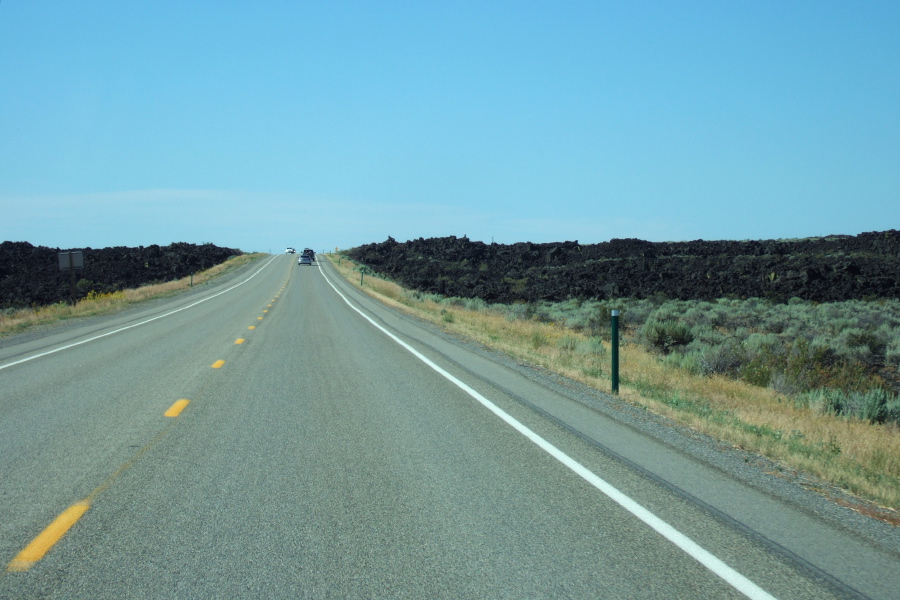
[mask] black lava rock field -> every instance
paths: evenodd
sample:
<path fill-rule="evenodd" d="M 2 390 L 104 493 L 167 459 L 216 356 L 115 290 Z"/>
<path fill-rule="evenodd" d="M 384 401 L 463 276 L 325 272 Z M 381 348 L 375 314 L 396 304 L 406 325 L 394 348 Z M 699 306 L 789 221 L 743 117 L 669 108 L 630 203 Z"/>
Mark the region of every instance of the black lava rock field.
<path fill-rule="evenodd" d="M 84 269 L 75 271 L 77 295 L 80 299 L 91 292 L 107 293 L 154 283 L 176 280 L 226 261 L 229 257 L 242 254 L 241 250 L 219 247 L 211 244 L 197 245 L 186 243 L 174 243 L 167 246 L 116 247 L 99 249 L 83 248 Z M 5 242 L 0 243 L 0 309 L 39 306 L 70 300 L 70 273 L 59 270 L 58 248 L 35 246 L 27 242 Z"/>
<path fill-rule="evenodd" d="M 860 299 L 900 298 L 900 231 L 892 230 L 850 236 L 841 235 L 793 240 L 650 242 L 634 239 L 615 239 L 603 243 L 583 245 L 575 241 L 543 244 L 519 243 L 510 245 L 490 244 L 455 237 L 420 239 L 400 243 L 393 239 L 353 248 L 346 253 L 352 259 L 414 290 L 502 303 L 545 300 L 633 298 L 660 297 L 689 300 L 756 297 L 784 303 L 793 297 L 821 302 Z"/>

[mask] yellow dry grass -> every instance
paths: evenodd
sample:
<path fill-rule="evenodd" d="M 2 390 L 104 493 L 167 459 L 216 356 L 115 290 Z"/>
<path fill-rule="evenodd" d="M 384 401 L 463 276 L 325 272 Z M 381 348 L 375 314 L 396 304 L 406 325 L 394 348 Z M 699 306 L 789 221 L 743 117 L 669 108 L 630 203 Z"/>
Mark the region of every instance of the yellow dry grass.
<path fill-rule="evenodd" d="M 73 306 L 65 303 L 60 303 L 47 306 L 17 310 L 10 313 L 0 313 L 0 336 L 22 331 L 32 327 L 49 324 L 73 318 L 92 316 L 109 313 L 148 299 L 170 295 L 186 289 L 191 285 L 191 278 L 187 277 L 183 279 L 105 294 L 91 293 Z M 200 285 L 266 255 L 258 253 L 238 256 L 230 259 L 205 271 L 195 273 L 193 277 L 193 285 Z"/>
<path fill-rule="evenodd" d="M 796 407 L 789 399 L 769 389 L 722 377 L 702 377 L 662 364 L 656 356 L 633 344 L 626 344 L 620 351 L 620 395 L 623 399 L 707 434 L 776 461 L 786 477 L 793 471 L 807 473 L 891 510 L 875 515 L 895 522 L 900 508 L 900 432 L 896 426 L 872 424 L 853 419 L 845 419 Z M 345 258 L 330 255 L 331 262 L 346 279 L 373 297 L 459 335 L 604 391 L 610 390 L 610 358 L 579 354 L 567 348 L 562 339 L 588 340 L 583 334 L 552 324 L 517 319 L 512 321 L 493 311 L 470 310 L 420 297 L 396 284 L 372 275 L 366 275 L 362 287 L 355 263 Z"/>

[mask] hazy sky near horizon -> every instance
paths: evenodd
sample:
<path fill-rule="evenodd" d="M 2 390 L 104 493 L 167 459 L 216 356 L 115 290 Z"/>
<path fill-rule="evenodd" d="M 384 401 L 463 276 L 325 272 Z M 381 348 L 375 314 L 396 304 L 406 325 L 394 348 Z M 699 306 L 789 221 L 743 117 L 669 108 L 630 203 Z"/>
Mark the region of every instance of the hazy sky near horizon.
<path fill-rule="evenodd" d="M 502 243 L 577 240 L 585 244 L 630 237 L 656 241 L 793 238 L 900 228 L 900 3 L 809 1 L 456 1 L 452 2 L 374 1 L 158 2 L 3 0 L 0 4 L 0 239 L 64 248 L 209 242 L 250 251 L 283 251 L 285 245 L 326 249 L 382 241 L 454 235 Z"/>

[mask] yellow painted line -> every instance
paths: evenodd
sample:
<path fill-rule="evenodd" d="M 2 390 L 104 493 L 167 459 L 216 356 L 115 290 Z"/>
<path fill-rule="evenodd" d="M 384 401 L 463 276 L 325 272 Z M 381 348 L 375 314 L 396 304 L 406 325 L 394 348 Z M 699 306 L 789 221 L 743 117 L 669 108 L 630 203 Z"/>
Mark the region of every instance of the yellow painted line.
<path fill-rule="evenodd" d="M 263 310 L 263 313 L 267 313 L 270 311 L 266 310 Z"/>
<path fill-rule="evenodd" d="M 91 507 L 87 501 L 82 501 L 71 506 L 62 513 L 9 563 L 7 569 L 9 571 L 26 571 L 36 562 L 42 558 L 84 514 Z"/>
<path fill-rule="evenodd" d="M 247 328 L 251 330 L 255 329 L 255 326 L 250 326 Z"/>
<path fill-rule="evenodd" d="M 80 518 L 90 507 L 92 502 L 111 485 L 118 476 L 128 469 L 144 454 L 159 443 L 177 422 L 173 420 L 169 425 L 161 430 L 149 443 L 139 450 L 113 473 L 84 500 L 73 505 L 66 510 L 8 564 L 7 571 L 27 571 L 33 564 L 41 559 L 52 547 Z"/>
<path fill-rule="evenodd" d="M 245 340 L 244 338 L 240 338 L 235 341 L 235 344 L 242 344 Z"/>
<path fill-rule="evenodd" d="M 182 411 L 189 403 L 189 400 L 185 399 L 180 399 L 173 404 L 164 414 L 164 416 L 169 417 L 177 417 Z"/>
<path fill-rule="evenodd" d="M 268 308 L 271 308 L 272 306 L 272 304 L 267 305 Z"/>
<path fill-rule="evenodd" d="M 264 318 L 261 316 L 256 318 L 258 319 L 256 320 L 261 320 Z"/>
<path fill-rule="evenodd" d="M 211 365 L 211 367 L 216 369 L 220 368 L 225 364 L 225 360 L 218 360 Z"/>

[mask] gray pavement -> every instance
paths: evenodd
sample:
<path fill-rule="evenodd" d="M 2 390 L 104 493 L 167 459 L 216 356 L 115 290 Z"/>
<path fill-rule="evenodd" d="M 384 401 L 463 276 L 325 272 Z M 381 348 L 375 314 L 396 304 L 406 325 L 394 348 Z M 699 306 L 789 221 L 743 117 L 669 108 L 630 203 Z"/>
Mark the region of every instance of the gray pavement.
<path fill-rule="evenodd" d="M 803 492 L 785 493 L 691 451 L 670 427 L 661 436 L 636 423 L 626 407 L 453 338 L 371 301 L 340 281 L 328 266 L 296 266 L 294 256 L 279 256 L 245 284 L 213 297 L 252 274 L 248 270 L 206 291 L 157 303 L 145 311 L 94 320 L 0 346 L 0 555 L 7 564 L 68 506 L 89 498 L 90 510 L 29 570 L 0 573 L 0 598 L 742 598 L 743 594 L 609 498 L 353 311 L 325 279 L 371 318 L 535 433 L 776 598 L 895 598 L 900 576 L 896 534 L 882 525 L 860 526 Z M 6 368 L 9 364 L 185 307 L 205 297 L 209 300 L 139 326 Z M 162 415 L 180 397 L 191 401 L 178 418 Z"/>

